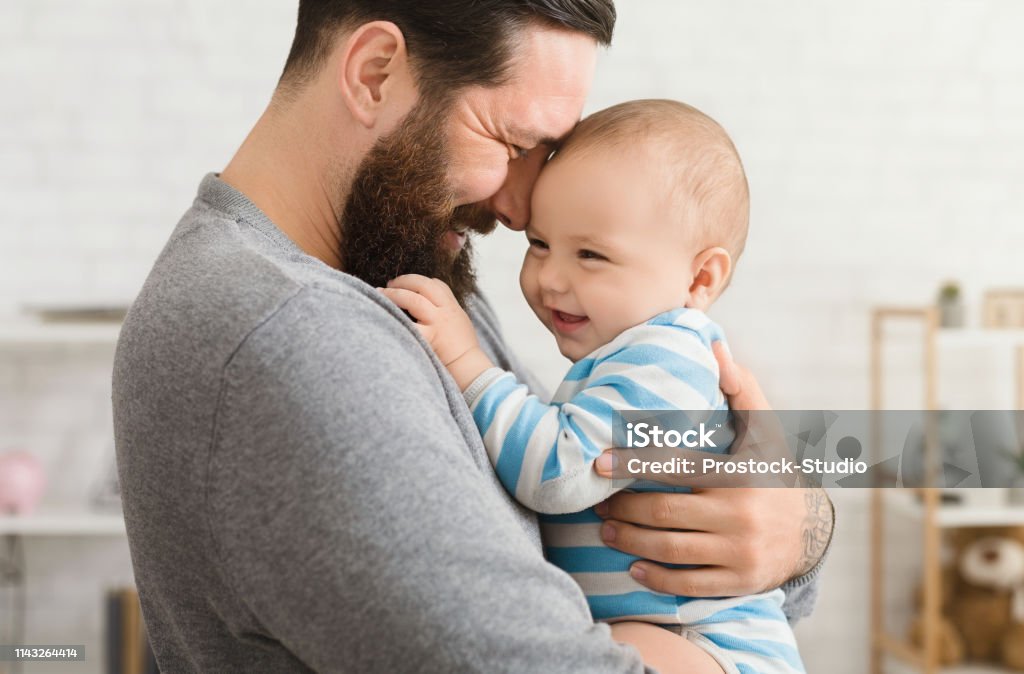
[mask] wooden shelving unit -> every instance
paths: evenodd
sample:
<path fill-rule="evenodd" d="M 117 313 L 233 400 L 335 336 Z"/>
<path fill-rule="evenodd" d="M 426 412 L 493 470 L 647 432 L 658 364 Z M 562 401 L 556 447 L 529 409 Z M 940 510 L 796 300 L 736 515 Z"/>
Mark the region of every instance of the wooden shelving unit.
<path fill-rule="evenodd" d="M 126 537 L 124 518 L 118 510 L 90 510 L 86 504 L 48 505 L 44 502 L 32 515 L 0 515 L 0 589 L 11 589 L 11 602 L 14 608 L 13 624 L 8 627 L 7 604 L 0 604 L 0 643 L 23 643 L 26 606 L 26 567 L 32 563 L 26 551 L 28 542 L 48 538 L 82 538 L 116 540 Z M 28 352 L 62 353 L 85 350 L 95 353 L 96 348 L 112 355 L 122 326 L 115 322 L 86 322 L 44 321 L 25 317 L 11 320 L 0 320 L 0 358 L 17 358 Z M 102 662 L 100 644 L 91 643 L 93 665 L 87 665 L 87 672 Z M 44 663 L 33 663 L 40 671 L 50 671 Z"/>
<path fill-rule="evenodd" d="M 15 347 L 38 346 L 56 347 L 102 345 L 115 346 L 122 325 L 114 323 L 73 323 L 55 322 L 51 323 L 35 320 L 17 320 L 0 325 L 0 347 Z"/>
<path fill-rule="evenodd" d="M 1024 526 L 1024 505 L 1009 505 L 998 507 L 985 507 L 961 505 L 947 505 L 939 508 L 936 513 L 935 522 L 941 528 L 983 527 L 1000 526 Z M 916 520 L 923 518 L 925 513 L 922 505 L 913 499 L 912 489 L 888 494 L 886 498 L 887 512 Z"/>
<path fill-rule="evenodd" d="M 1007 674 L 1007 670 L 995 667 L 984 665 L 959 665 L 942 669 L 943 674 Z M 897 665 L 891 668 L 891 674 L 911 674 L 916 671 L 913 667 Z"/>
<path fill-rule="evenodd" d="M 123 517 L 120 513 L 91 512 L 78 509 L 56 509 L 50 508 L 25 516 L 0 516 L 0 536 L 42 537 L 47 536 L 125 536 L 125 525 Z"/>
<path fill-rule="evenodd" d="M 15 353 L 24 348 L 71 348 L 101 346 L 113 348 L 116 344 L 121 327 L 120 323 L 106 322 L 49 322 L 25 318 L 0 324 L 0 355 Z M 83 508 L 44 506 L 37 512 L 29 516 L 0 515 L 0 536 L 64 536 L 123 535 L 125 530 L 123 518 L 120 513 L 107 513 L 90 511 Z"/>
<path fill-rule="evenodd" d="M 938 488 L 909 489 L 896 491 L 874 488 L 871 497 L 871 674 L 881 674 L 914 671 L 930 674 L 993 673 L 1006 671 L 984 666 L 968 665 L 942 669 L 939 665 L 939 626 L 941 615 L 941 559 L 942 529 L 955 527 L 1024 525 L 1024 506 L 987 507 L 941 506 Z M 961 346 L 1003 345 L 1014 351 L 1016 380 L 1016 409 L 1024 409 L 1024 331 L 989 329 L 939 329 L 937 309 L 913 307 L 879 307 L 873 312 L 871 326 L 871 409 L 886 410 L 884 391 L 885 366 L 883 352 L 887 327 L 894 322 L 919 322 L 923 329 L 921 368 L 924 374 L 922 395 L 927 410 L 938 410 L 938 362 L 940 349 Z M 903 637 L 890 632 L 886 627 L 884 604 L 885 525 L 887 512 L 914 518 L 921 524 L 923 536 L 922 558 L 923 574 L 922 612 L 923 647 L 915 647 Z M 935 484 L 934 476 L 937 469 L 937 430 L 932 422 L 925 427 L 925 484 Z M 880 451 L 880 435 L 877 431 L 874 438 L 874 452 Z M 887 668 L 888 655 L 898 660 L 894 667 Z"/>

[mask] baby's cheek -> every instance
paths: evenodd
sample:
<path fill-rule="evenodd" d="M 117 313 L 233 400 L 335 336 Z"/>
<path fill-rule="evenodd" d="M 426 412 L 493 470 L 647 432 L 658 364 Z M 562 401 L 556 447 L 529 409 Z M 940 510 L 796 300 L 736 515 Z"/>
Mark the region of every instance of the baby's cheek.
<path fill-rule="evenodd" d="M 646 299 L 642 290 L 633 295 L 629 293 L 622 293 L 619 288 L 614 286 L 606 288 L 604 292 L 600 294 L 600 301 L 596 313 L 596 319 L 602 338 L 609 341 L 619 334 L 627 329 L 645 321 L 649 316 L 642 305 Z"/>
<path fill-rule="evenodd" d="M 536 266 L 528 251 L 524 258 L 523 264 L 520 271 L 519 279 L 520 287 L 524 297 L 531 307 L 535 308 L 535 304 L 538 293 L 538 288 Z"/>

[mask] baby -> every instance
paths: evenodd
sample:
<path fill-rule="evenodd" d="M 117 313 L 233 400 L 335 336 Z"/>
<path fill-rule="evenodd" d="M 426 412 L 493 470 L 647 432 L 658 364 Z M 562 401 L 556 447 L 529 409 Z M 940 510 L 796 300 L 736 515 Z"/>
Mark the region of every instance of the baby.
<path fill-rule="evenodd" d="M 781 609 L 784 597 L 781 589 L 753 596 L 707 599 L 664 595 L 641 586 L 628 573 L 637 558 L 604 546 L 598 533 L 602 522 L 592 508 L 625 485 L 600 476 L 592 469 L 597 456 L 614 444 L 612 429 L 617 412 L 673 410 L 727 412 L 712 343 L 723 339 L 720 329 L 704 314 L 726 287 L 746 240 L 750 199 L 742 164 L 729 137 L 715 121 L 684 103 L 647 99 L 618 105 L 585 118 L 542 170 L 534 189 L 531 220 L 526 229 L 529 244 L 520 275 L 521 288 L 532 310 L 554 336 L 562 354 L 574 362 L 549 405 L 536 398 L 512 373 L 496 368 L 480 348 L 470 320 L 443 282 L 412 274 L 394 279 L 383 292 L 418 321 L 420 330 L 463 391 L 500 481 L 520 503 L 540 513 L 546 558 L 572 575 L 586 593 L 594 619 L 610 622 L 615 636 L 638 647 L 647 662 L 664 672 L 791 673 L 804 671 L 793 635 Z M 628 484 L 635 491 L 686 491 L 650 482 Z"/>

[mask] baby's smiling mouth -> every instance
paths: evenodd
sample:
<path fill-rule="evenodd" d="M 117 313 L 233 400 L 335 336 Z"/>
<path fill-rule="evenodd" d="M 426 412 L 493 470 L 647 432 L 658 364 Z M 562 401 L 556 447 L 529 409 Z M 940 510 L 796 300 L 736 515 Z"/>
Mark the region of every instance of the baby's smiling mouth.
<path fill-rule="evenodd" d="M 559 332 L 566 333 L 570 333 L 581 328 L 590 321 L 586 315 L 578 315 L 572 314 L 558 310 L 552 308 L 552 318 L 555 329 Z"/>

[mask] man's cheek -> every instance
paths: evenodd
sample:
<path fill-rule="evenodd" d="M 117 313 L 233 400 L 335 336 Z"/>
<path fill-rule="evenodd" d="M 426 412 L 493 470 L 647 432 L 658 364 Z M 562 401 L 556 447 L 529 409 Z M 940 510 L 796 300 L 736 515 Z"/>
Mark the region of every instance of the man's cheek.
<path fill-rule="evenodd" d="M 449 171 L 449 184 L 453 186 L 456 205 L 478 204 L 482 207 L 487 208 L 487 202 L 499 192 L 508 178 L 508 157 L 503 153 L 475 153 L 470 157 L 453 158 L 452 167 Z"/>

